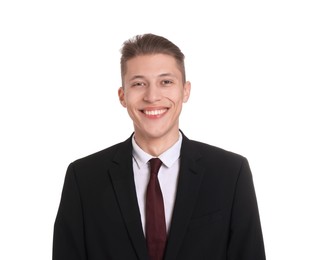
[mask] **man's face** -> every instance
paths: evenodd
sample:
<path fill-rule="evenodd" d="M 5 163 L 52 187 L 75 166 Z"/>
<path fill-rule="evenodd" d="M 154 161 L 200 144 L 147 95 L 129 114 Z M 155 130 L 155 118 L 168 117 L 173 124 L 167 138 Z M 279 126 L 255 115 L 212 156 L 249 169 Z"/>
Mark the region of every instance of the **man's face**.
<path fill-rule="evenodd" d="M 126 73 L 124 76 L 124 87 L 119 89 L 118 93 L 121 104 L 127 109 L 129 115 L 133 121 L 135 133 L 136 137 L 146 140 L 158 139 L 165 138 L 168 142 L 168 139 L 173 141 L 177 138 L 179 129 L 179 116 L 182 108 L 182 104 L 188 100 L 190 92 L 190 82 L 182 83 L 182 74 L 178 68 L 177 64 L 174 58 L 168 55 L 162 54 L 156 54 L 154 55 L 145 55 L 136 57 L 127 61 L 126 68 Z"/>

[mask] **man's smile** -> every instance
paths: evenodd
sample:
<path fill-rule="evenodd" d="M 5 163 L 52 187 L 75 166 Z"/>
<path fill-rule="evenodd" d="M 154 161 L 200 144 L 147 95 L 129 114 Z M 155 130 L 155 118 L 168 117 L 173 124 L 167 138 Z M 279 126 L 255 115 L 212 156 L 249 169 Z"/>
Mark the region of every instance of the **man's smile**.
<path fill-rule="evenodd" d="M 168 108 L 150 108 L 146 109 L 140 110 L 144 115 L 145 113 L 145 115 L 150 117 L 151 116 L 156 117 L 154 116 L 158 117 L 162 115 L 168 111 Z"/>

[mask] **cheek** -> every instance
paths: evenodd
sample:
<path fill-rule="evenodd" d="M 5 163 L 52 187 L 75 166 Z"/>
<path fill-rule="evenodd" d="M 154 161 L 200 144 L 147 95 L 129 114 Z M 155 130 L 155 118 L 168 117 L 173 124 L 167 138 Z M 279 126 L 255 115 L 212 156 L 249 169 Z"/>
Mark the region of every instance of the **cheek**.
<path fill-rule="evenodd" d="M 145 95 L 145 93 L 144 89 L 139 89 L 137 90 L 132 90 L 126 93 L 126 100 L 128 105 L 134 106 L 138 106 L 143 102 Z"/>
<path fill-rule="evenodd" d="M 134 110 L 138 103 L 138 102 L 135 96 L 131 95 L 132 94 L 127 94 L 125 97 L 125 107 L 130 111 Z"/>
<path fill-rule="evenodd" d="M 168 95 L 168 99 L 177 106 L 180 106 L 184 101 L 184 96 L 182 92 L 180 91 L 176 91 L 172 93 L 169 94 L 171 95 Z"/>

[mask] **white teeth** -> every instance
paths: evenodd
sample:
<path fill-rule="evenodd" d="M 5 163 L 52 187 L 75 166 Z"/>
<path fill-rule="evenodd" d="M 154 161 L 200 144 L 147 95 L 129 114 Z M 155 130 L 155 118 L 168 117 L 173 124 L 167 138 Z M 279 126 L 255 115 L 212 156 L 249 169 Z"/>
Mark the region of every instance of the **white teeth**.
<path fill-rule="evenodd" d="M 163 114 L 166 110 L 167 109 L 163 109 L 161 110 L 148 110 L 150 111 L 144 110 L 144 113 L 147 115 L 158 115 Z"/>

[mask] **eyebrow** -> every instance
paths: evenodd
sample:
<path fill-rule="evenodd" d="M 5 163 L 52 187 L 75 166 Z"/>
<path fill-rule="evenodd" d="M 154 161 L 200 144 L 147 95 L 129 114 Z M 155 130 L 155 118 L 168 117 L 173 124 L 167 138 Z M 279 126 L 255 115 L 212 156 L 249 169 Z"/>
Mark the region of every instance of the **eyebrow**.
<path fill-rule="evenodd" d="M 141 79 L 146 78 L 144 76 L 140 75 L 134 75 L 131 79 L 130 77 L 130 81 L 137 79 Z"/>
<path fill-rule="evenodd" d="M 170 73 L 164 73 L 160 74 L 156 77 L 166 77 L 168 76 L 173 77 L 177 78 L 176 77 L 174 74 Z M 137 79 L 144 79 L 146 78 L 142 75 L 135 75 L 129 80 L 131 81 Z"/>
<path fill-rule="evenodd" d="M 164 73 L 157 76 L 160 77 L 167 77 L 168 76 L 173 77 L 177 78 L 176 77 L 174 74 L 170 73 Z"/>

